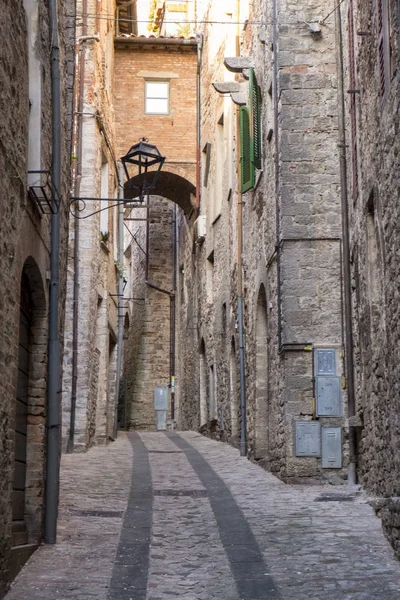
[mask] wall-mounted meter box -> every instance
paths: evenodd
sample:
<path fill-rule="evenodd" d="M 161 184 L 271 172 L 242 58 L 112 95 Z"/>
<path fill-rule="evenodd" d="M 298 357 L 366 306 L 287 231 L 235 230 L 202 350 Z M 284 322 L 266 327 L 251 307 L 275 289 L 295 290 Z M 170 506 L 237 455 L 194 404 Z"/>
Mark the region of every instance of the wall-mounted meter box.
<path fill-rule="evenodd" d="M 315 379 L 316 395 L 316 415 L 319 417 L 325 416 L 330 417 L 338 417 L 342 415 L 341 382 L 341 377 L 325 376 L 320 376 Z"/>
<path fill-rule="evenodd" d="M 322 427 L 322 468 L 342 468 L 342 452 L 341 427 Z"/>
<path fill-rule="evenodd" d="M 161 410 L 162 411 L 168 411 L 168 386 L 157 386 L 154 391 L 154 409 L 157 411 Z"/>
<path fill-rule="evenodd" d="M 336 349 L 318 348 L 314 348 L 314 369 L 316 377 L 321 376 L 336 376 Z"/>
<path fill-rule="evenodd" d="M 299 457 L 304 456 L 310 456 L 319 457 L 321 454 L 321 442 L 320 423 L 316 421 L 295 421 L 295 455 Z"/>

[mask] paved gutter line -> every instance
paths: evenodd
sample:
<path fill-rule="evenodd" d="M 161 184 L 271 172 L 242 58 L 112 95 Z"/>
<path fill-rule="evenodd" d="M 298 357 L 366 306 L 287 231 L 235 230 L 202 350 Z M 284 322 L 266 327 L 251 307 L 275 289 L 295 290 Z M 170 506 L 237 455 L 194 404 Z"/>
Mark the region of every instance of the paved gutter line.
<path fill-rule="evenodd" d="M 133 460 L 131 484 L 128 503 L 123 522 L 109 589 L 108 600 L 145 600 L 147 591 L 152 521 L 153 499 L 153 494 L 151 474 L 148 452 L 144 443 L 137 433 L 128 434 L 128 438 L 133 448 Z"/>
<path fill-rule="evenodd" d="M 170 433 L 167 437 L 184 451 L 187 459 L 208 492 L 208 496 L 218 527 L 221 540 L 229 561 L 231 570 L 239 593 L 240 600 L 278 600 L 280 596 L 276 585 L 264 561 L 261 551 L 249 525 L 242 511 L 236 503 L 229 489 L 208 463 L 201 453 L 179 435 Z"/>

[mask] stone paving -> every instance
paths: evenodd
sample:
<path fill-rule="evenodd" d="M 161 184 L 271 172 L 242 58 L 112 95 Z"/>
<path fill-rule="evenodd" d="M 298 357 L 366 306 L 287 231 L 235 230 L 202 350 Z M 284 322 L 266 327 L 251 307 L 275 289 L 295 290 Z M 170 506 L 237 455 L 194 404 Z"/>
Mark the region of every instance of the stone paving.
<path fill-rule="evenodd" d="M 17 578 L 5 600 L 175 600 L 309 600 L 400 600 L 400 567 L 382 533 L 380 522 L 362 494 L 344 487 L 288 486 L 240 456 L 237 450 L 227 445 L 209 440 L 192 431 L 178 434 L 142 433 L 121 434 L 113 445 L 93 448 L 87 454 L 63 455 L 58 545 L 39 547 Z"/>

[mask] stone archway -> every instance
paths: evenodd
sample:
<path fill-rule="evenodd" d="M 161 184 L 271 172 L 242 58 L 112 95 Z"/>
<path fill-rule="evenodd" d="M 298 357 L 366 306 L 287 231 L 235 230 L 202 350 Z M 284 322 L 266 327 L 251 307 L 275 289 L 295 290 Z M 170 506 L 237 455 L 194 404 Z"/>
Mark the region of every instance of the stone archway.
<path fill-rule="evenodd" d="M 268 323 L 266 293 L 264 285 L 261 285 L 259 291 L 257 302 L 256 329 L 256 371 L 255 402 L 256 406 L 255 415 L 255 433 L 254 456 L 258 459 L 269 458 L 269 409 L 268 386 Z"/>
<path fill-rule="evenodd" d="M 151 195 L 163 197 L 177 204 L 183 211 L 188 219 L 196 208 L 195 204 L 196 188 L 189 180 L 175 173 L 166 171 L 161 171 L 158 176 L 156 184 L 151 190 Z M 140 175 L 137 175 L 128 180 L 125 184 L 124 195 L 126 199 L 138 197 L 142 188 L 146 186 L 146 179 L 150 176 L 144 172 Z"/>
<path fill-rule="evenodd" d="M 45 436 L 47 373 L 47 335 L 48 325 L 46 300 L 42 278 L 38 267 L 33 258 L 29 257 L 24 264 L 21 277 L 18 368 L 16 392 L 14 428 L 14 458 L 12 504 L 12 521 L 13 547 L 39 543 L 42 533 L 44 493 L 45 449 L 46 434 Z"/>

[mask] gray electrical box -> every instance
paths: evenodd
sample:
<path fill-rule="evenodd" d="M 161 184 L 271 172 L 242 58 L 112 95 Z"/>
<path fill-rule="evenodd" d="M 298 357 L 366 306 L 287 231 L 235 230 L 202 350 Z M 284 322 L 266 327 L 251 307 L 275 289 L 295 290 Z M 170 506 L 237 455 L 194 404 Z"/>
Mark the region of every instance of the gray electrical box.
<path fill-rule="evenodd" d="M 336 349 L 329 349 L 315 348 L 314 351 L 314 362 L 315 376 L 336 376 Z"/>
<path fill-rule="evenodd" d="M 154 409 L 157 411 L 168 411 L 168 386 L 157 386 L 154 391 Z"/>
<path fill-rule="evenodd" d="M 157 430 L 160 431 L 165 431 L 167 428 L 167 411 L 163 411 L 159 410 L 161 411 L 156 411 L 157 421 Z"/>
<path fill-rule="evenodd" d="M 320 423 L 316 421 L 295 421 L 295 452 L 296 456 L 310 456 L 319 457 L 321 454 L 321 446 Z"/>
<path fill-rule="evenodd" d="M 342 452 L 341 431 L 341 427 L 322 427 L 322 468 L 342 468 Z"/>
<path fill-rule="evenodd" d="M 318 417 L 325 416 L 330 416 L 332 417 L 341 416 L 342 412 L 341 387 L 341 377 L 325 376 L 318 376 L 316 379 L 316 414 Z"/>

